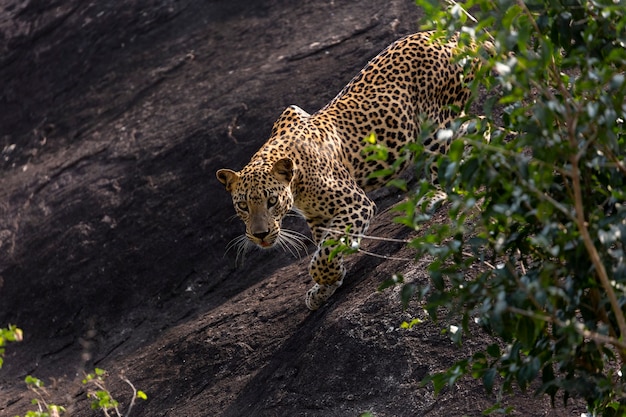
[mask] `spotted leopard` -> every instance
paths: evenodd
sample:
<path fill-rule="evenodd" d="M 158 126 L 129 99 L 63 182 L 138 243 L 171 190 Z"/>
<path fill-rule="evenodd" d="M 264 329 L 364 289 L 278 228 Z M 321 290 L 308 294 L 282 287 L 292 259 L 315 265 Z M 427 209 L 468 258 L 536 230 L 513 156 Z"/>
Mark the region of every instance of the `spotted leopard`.
<path fill-rule="evenodd" d="M 269 140 L 253 155 L 249 163 L 238 172 L 227 169 L 217 170 L 217 177 L 230 193 L 237 214 L 245 224 L 245 238 L 263 248 L 293 244 L 297 241 L 292 232 L 280 228 L 283 218 L 292 209 L 306 219 L 317 248 L 311 259 L 309 271 L 315 285 L 306 293 L 306 306 L 315 311 L 329 298 L 342 283 L 346 273 L 341 254 L 330 258 L 335 247 L 324 242 L 337 238 L 348 229 L 356 236 L 364 234 L 375 213 L 375 205 L 366 192 L 385 185 L 391 177 L 370 177 L 371 172 L 388 168 L 404 157 L 406 145 L 420 138 L 420 126 L 428 119 L 443 131 L 456 118 L 455 109 L 462 109 L 471 94 L 466 84 L 469 77 L 461 66 L 451 61 L 457 42 L 434 39 L 431 33 L 421 32 L 397 40 L 369 62 L 330 103 L 312 115 L 295 106 L 288 107 L 274 124 Z M 363 139 L 373 132 L 378 142 L 388 148 L 390 157 L 385 161 L 368 160 L 363 152 Z M 423 141 L 425 149 L 434 153 L 447 152 L 452 135 L 440 135 L 436 130 Z M 437 181 L 436 168 L 431 166 L 432 181 Z M 352 244 L 359 245 L 357 236 Z"/>

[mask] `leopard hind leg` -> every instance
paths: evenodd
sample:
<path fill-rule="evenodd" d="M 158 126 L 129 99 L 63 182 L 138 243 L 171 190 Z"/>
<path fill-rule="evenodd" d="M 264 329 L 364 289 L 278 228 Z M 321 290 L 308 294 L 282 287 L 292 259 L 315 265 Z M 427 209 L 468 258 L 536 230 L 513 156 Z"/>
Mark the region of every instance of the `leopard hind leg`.
<path fill-rule="evenodd" d="M 435 155 L 446 154 L 448 151 L 453 140 L 456 140 L 468 134 L 475 134 L 477 131 L 477 123 L 483 123 L 485 117 L 479 116 L 474 119 L 467 120 L 459 125 L 455 131 L 451 129 L 452 123 L 448 123 L 445 128 L 441 128 L 435 131 L 431 137 L 425 143 L 428 152 Z M 443 190 L 439 181 L 437 161 L 433 161 L 429 166 L 430 174 L 430 180 L 433 185 L 435 190 L 426 194 L 418 200 L 417 207 L 425 212 L 431 214 L 448 198 L 447 193 Z M 483 140 L 488 144 L 490 140 L 490 129 L 488 125 L 483 134 Z"/>
<path fill-rule="evenodd" d="M 434 186 L 434 190 L 429 192 L 420 198 L 416 206 L 425 213 L 432 214 L 440 204 L 447 200 L 447 193 L 443 190 L 439 181 L 438 172 L 437 156 L 447 153 L 451 142 L 455 134 L 448 128 L 439 128 L 424 143 L 426 152 L 435 156 L 435 160 L 429 164 L 430 178 L 430 183 Z"/>

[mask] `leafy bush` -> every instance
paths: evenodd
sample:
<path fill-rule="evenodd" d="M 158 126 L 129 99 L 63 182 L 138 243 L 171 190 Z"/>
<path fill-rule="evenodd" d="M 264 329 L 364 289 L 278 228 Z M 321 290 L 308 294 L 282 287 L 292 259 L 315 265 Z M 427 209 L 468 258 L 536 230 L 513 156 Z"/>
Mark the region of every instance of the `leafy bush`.
<path fill-rule="evenodd" d="M 118 401 L 114 399 L 106 384 L 106 379 L 109 375 L 104 369 L 96 368 L 93 373 L 88 373 L 82 381 L 83 385 L 90 387 L 86 395 L 92 400 L 91 409 L 102 411 L 106 417 L 113 415 L 118 417 L 122 417 Z M 45 388 L 44 382 L 35 377 L 29 375 L 25 378 L 25 382 L 29 390 L 35 394 L 35 398 L 30 402 L 37 407 L 37 411 L 28 411 L 24 417 L 57 417 L 66 412 L 65 407 L 49 403 L 49 395 Z M 23 331 L 14 325 L 10 325 L 6 328 L 0 328 L 0 368 L 2 368 L 5 349 L 6 342 L 18 342 L 23 340 Z M 147 400 L 147 396 L 145 392 L 136 389 L 130 380 L 122 375 L 121 380 L 127 384 L 133 392 L 130 403 L 124 416 L 130 416 L 132 410 L 137 399 Z"/>
<path fill-rule="evenodd" d="M 37 411 L 28 411 L 24 417 L 57 417 L 66 412 L 65 408 L 48 402 L 48 394 L 45 389 L 43 381 L 30 375 L 25 378 L 25 382 L 29 389 L 37 396 L 31 400 L 32 404 L 37 406 Z"/>
<path fill-rule="evenodd" d="M 453 142 L 449 154 L 438 159 L 440 181 L 450 200 L 449 223 L 433 227 L 426 235 L 411 242 L 420 255 L 431 254 L 435 260 L 429 267 L 430 284 L 422 288 L 407 283 L 402 294 L 421 296 L 429 313 L 434 320 L 444 314 L 463 331 L 450 333 L 456 341 L 472 331 L 474 321 L 505 342 L 493 345 L 441 373 L 428 377 L 437 391 L 467 374 L 482 379 L 487 389 L 510 390 L 515 384 L 525 390 L 532 384 L 538 394 L 548 394 L 554 401 L 558 392 L 566 402 L 571 397 L 583 398 L 592 414 L 610 416 L 626 415 L 626 385 L 624 380 L 626 353 L 624 305 L 626 301 L 626 138 L 624 124 L 626 117 L 626 21 L 623 0 L 470 0 L 461 5 L 453 1 L 417 0 L 426 13 L 425 21 L 446 37 L 458 32 L 461 45 L 459 59 L 480 64 L 472 88 L 475 93 L 486 88 L 488 97 L 482 106 L 483 118 L 473 122 L 475 132 Z M 403 212 L 398 221 L 418 229 L 424 217 L 415 207 L 430 186 L 425 181 L 411 200 L 402 206 Z M 481 273 L 468 274 L 468 265 L 482 264 Z M 428 155 L 418 154 L 418 166 L 427 166 Z"/>
<path fill-rule="evenodd" d="M 113 415 L 120 417 L 125 416 L 129 416 L 135 404 L 136 399 L 147 400 L 147 396 L 142 390 L 137 390 L 133 384 L 127 378 L 122 376 L 121 378 L 131 389 L 133 393 L 130 403 L 125 414 L 122 414 L 119 408 L 119 402 L 113 398 L 111 393 L 106 384 L 106 379 L 108 375 L 106 371 L 99 368 L 95 368 L 94 372 L 86 375 L 82 382 L 85 385 L 91 387 L 87 395 L 92 401 L 91 406 L 93 410 L 101 410 L 106 417 Z"/>
<path fill-rule="evenodd" d="M 22 341 L 23 337 L 23 333 L 21 329 L 14 325 L 10 325 L 6 328 L 0 328 L 0 368 L 2 368 L 4 361 L 5 347 L 8 342 L 17 342 Z"/>
<path fill-rule="evenodd" d="M 97 411 L 102 411 L 105 417 L 115 416 L 120 417 L 124 416 L 129 417 L 137 399 L 147 400 L 147 396 L 143 391 L 137 390 L 133 384 L 125 377 L 120 377 L 131 389 L 133 393 L 125 414 L 120 411 L 120 405 L 118 401 L 113 398 L 111 393 L 106 384 L 107 372 L 101 368 L 96 368 L 93 373 L 88 373 L 82 381 L 83 385 L 89 388 L 87 395 L 92 401 L 91 408 Z M 36 411 L 28 411 L 24 417 L 59 417 L 67 411 L 65 407 L 50 403 L 49 395 L 45 388 L 44 382 L 37 378 L 29 375 L 25 380 L 26 385 L 36 396 L 30 403 L 38 407 Z"/>

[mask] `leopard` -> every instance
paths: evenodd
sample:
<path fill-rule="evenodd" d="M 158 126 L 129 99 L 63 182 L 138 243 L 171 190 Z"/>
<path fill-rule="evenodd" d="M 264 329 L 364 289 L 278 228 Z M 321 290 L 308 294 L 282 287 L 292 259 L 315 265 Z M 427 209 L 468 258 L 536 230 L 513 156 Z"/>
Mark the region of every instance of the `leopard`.
<path fill-rule="evenodd" d="M 457 38 L 442 39 L 429 32 L 418 32 L 396 40 L 376 56 L 324 107 L 311 115 L 296 105 L 287 107 L 273 125 L 269 138 L 241 170 L 221 169 L 216 172 L 217 178 L 231 195 L 236 215 L 245 223 L 245 235 L 240 236 L 237 244 L 250 244 L 264 249 L 304 244 L 294 232 L 282 228 L 283 218 L 294 212 L 305 219 L 316 247 L 309 264 L 309 274 L 314 284 L 306 293 L 305 303 L 309 310 L 319 310 L 343 283 L 345 275 L 344 252 L 338 249 L 340 244 L 358 248 L 376 212 L 376 205 L 367 193 L 384 186 L 412 160 L 407 155 L 407 146 L 420 141 L 423 150 L 436 155 L 447 152 L 453 137 L 450 132 L 455 120 L 462 116 L 471 93 L 469 86 L 474 74 L 454 58 L 458 45 Z M 364 139 L 373 135 L 377 144 L 386 147 L 389 156 L 384 160 L 370 158 L 364 151 Z M 438 184 L 436 163 L 430 166 L 431 183 Z M 422 135 L 422 128 L 428 123 L 434 127 Z M 390 174 L 371 175 L 376 172 Z M 344 240 L 348 232 L 349 241 Z"/>

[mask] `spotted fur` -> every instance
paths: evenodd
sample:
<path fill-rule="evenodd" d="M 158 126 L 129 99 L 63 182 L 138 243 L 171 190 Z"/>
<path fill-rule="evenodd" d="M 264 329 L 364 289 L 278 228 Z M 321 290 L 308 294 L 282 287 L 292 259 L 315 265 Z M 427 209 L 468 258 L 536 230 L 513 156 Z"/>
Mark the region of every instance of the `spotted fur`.
<path fill-rule="evenodd" d="M 247 239 L 262 247 L 270 247 L 281 241 L 281 221 L 288 211 L 295 210 L 306 219 L 318 248 L 312 257 L 309 273 L 316 284 L 307 292 L 306 304 L 311 311 L 319 308 L 343 282 L 345 271 L 341 254 L 328 259 L 335 246 L 323 244 L 330 239 L 335 239 L 348 229 L 355 235 L 364 234 L 375 212 L 375 205 L 365 193 L 383 185 L 391 178 L 387 177 L 370 178 L 369 173 L 389 167 L 404 156 L 404 147 L 420 137 L 420 125 L 428 119 L 440 127 L 448 127 L 455 116 L 453 109 L 462 109 L 470 95 L 463 69 L 451 61 L 455 45 L 454 41 L 433 40 L 430 33 L 424 32 L 405 37 L 390 45 L 377 56 L 327 105 L 312 115 L 295 106 L 288 107 L 274 124 L 270 138 L 241 171 L 219 170 L 217 176 L 231 194 L 236 212 L 245 224 Z M 374 132 L 378 141 L 389 149 L 389 158 L 385 161 L 368 161 L 363 152 L 363 139 Z M 434 133 L 423 142 L 425 148 L 434 153 L 447 152 L 451 137 Z M 433 181 L 437 182 L 436 169 L 432 169 Z"/>

